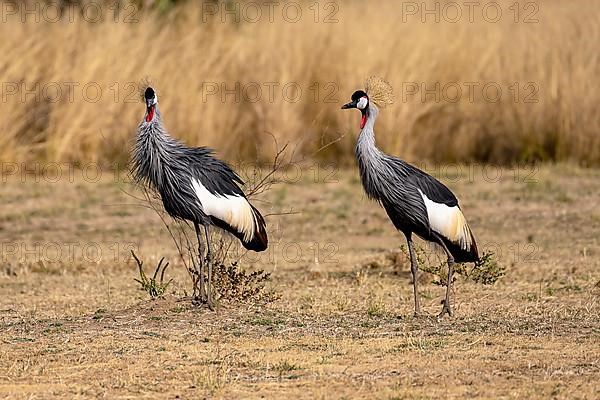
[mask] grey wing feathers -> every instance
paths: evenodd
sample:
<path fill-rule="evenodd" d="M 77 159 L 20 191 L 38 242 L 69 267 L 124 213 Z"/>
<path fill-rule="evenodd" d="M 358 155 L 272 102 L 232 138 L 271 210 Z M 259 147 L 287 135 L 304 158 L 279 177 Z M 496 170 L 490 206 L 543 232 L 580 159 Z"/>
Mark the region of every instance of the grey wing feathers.
<path fill-rule="evenodd" d="M 235 195 L 246 198 L 240 187 L 244 185 L 243 180 L 233 171 L 229 165 L 213 156 L 214 153 L 212 149 L 204 147 L 199 147 L 195 148 L 189 148 L 186 156 L 190 157 L 190 162 L 187 164 L 194 166 L 193 174 L 211 193 L 222 195 Z"/>
<path fill-rule="evenodd" d="M 405 179 L 417 188 L 421 190 L 429 199 L 437 203 L 446 205 L 450 207 L 458 205 L 458 200 L 451 190 L 442 183 L 430 175 L 419 169 L 399 159 L 394 158 L 395 162 L 399 162 L 403 164 L 407 171 L 406 177 Z"/>
<path fill-rule="evenodd" d="M 373 184 L 373 193 L 377 193 L 373 197 L 380 201 L 394 224 L 399 230 L 413 229 L 424 230 L 428 229 L 427 212 L 424 202 L 414 183 L 408 180 L 409 175 L 406 167 L 407 164 L 398 159 L 390 157 L 387 163 L 379 164 L 380 172 L 371 176 L 376 180 Z"/>

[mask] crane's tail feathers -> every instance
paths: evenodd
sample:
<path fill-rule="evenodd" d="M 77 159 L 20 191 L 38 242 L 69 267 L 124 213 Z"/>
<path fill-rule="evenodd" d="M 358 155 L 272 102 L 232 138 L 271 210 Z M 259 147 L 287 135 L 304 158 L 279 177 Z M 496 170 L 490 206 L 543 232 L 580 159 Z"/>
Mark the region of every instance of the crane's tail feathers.
<path fill-rule="evenodd" d="M 255 207 L 251 205 L 254 216 L 254 234 L 252 238 L 248 241 L 241 240 L 245 248 L 258 252 L 266 250 L 268 245 L 268 236 L 266 230 L 266 224 L 263 217 L 260 213 Z"/>
<path fill-rule="evenodd" d="M 212 223 L 216 226 L 229 232 L 239 239 L 245 248 L 256 252 L 260 252 L 266 250 L 268 245 L 268 236 L 266 230 L 266 224 L 260 212 L 253 206 L 248 203 L 252 214 L 251 218 L 252 218 L 251 226 L 235 226 L 220 219 L 213 216 L 211 216 Z"/>
<path fill-rule="evenodd" d="M 469 227 L 469 232 L 471 236 L 471 255 L 473 259 L 474 257 L 474 261 L 479 261 L 480 259 L 476 241 L 474 236 L 472 232 Z"/>
<path fill-rule="evenodd" d="M 423 195 L 424 202 L 427 208 L 428 217 L 431 230 L 435 232 L 439 238 L 441 238 L 456 262 L 476 262 L 479 258 L 476 242 L 473 234 L 461 209 L 456 205 L 452 207 L 431 201 L 427 197 Z"/>
<path fill-rule="evenodd" d="M 448 240 L 446 237 L 442 237 L 446 246 L 452 255 L 455 262 L 459 263 L 470 262 L 475 262 L 479 260 L 479 255 L 477 246 L 475 238 L 470 228 L 465 224 L 466 229 L 465 230 L 469 238 L 467 242 L 468 246 L 465 247 L 464 242 L 460 241 L 459 242 L 453 241 Z"/>

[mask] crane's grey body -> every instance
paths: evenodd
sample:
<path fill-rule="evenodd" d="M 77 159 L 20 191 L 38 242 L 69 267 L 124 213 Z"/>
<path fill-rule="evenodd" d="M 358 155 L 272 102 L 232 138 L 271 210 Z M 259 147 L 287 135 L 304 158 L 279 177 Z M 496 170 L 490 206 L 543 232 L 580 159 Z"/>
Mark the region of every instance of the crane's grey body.
<path fill-rule="evenodd" d="M 403 232 L 418 231 L 417 233 L 424 234 L 428 229 L 425 205 L 415 186 L 408 181 L 410 170 L 407 164 L 401 160 L 384 153 L 376 147 L 373 126 L 377 116 L 378 110 L 372 103 L 369 108 L 370 110 L 365 127 L 360 132 L 356 146 L 355 152 L 358 163 L 362 184 L 368 197 L 381 203 L 397 229 Z"/>
<path fill-rule="evenodd" d="M 152 88 L 147 88 L 144 95 L 147 106 L 145 118 L 138 127 L 138 132 L 132 160 L 132 173 L 135 180 L 160 194 L 166 212 L 175 219 L 192 221 L 194 225 L 198 241 L 200 256 L 202 252 L 199 226 L 203 226 L 206 240 L 206 260 L 209 266 L 207 287 L 208 303 L 211 304 L 212 261 L 210 257 L 210 243 L 207 227 L 214 225 L 231 233 L 238 238 L 246 249 L 257 251 L 264 251 L 268 244 L 265 221 L 259 211 L 250 204 L 240 187 L 243 183 L 239 176 L 224 162 L 214 157 L 212 150 L 205 147 L 188 147 L 168 134 L 164 128 L 158 106 L 157 96 Z M 202 261 L 200 274 L 201 282 L 201 296 L 204 283 Z"/>
<path fill-rule="evenodd" d="M 436 203 L 460 209 L 457 198 L 444 184 L 419 169 L 396 157 L 386 154 L 377 148 L 375 141 L 374 124 L 379 112 L 375 104 L 369 104 L 366 124 L 360 132 L 355 151 L 363 186 L 369 198 L 378 201 L 383 206 L 395 227 L 403 233 L 414 233 L 426 240 L 437 243 L 439 236 L 432 229 L 424 196 Z M 464 249 L 458 246 L 447 238 L 441 236 L 444 243 L 451 251 L 456 262 L 476 261 L 477 257 L 473 252 L 477 250 L 471 247 Z"/>
<path fill-rule="evenodd" d="M 386 154 L 376 147 L 374 125 L 379 112 L 377 106 L 369 100 L 366 92 L 358 91 L 353 94 L 351 102 L 341 108 L 357 108 L 362 112 L 361 128 L 355 151 L 363 187 L 368 197 L 380 203 L 386 211 L 394 226 L 406 236 L 411 260 L 415 300 L 415 314 L 420 314 L 420 308 L 417 290 L 418 270 L 412 239 L 413 233 L 426 240 L 440 245 L 447 253 L 449 267 L 447 292 L 442 313 L 452 314 L 450 303 L 450 292 L 452 277 L 453 262 L 469 262 L 479 260 L 475 240 L 460 208 L 456 197 L 446 186 L 426 173 L 396 157 Z"/>
<path fill-rule="evenodd" d="M 204 212 L 202 207 L 198 207 L 198 199 L 191 183 L 193 179 L 198 179 L 211 192 L 217 194 L 228 194 L 240 196 L 244 195 L 238 185 L 243 183 L 237 175 L 228 165 L 212 156 L 212 150 L 204 147 L 192 148 L 187 147 L 166 133 L 160 119 L 160 113 L 156 112 L 158 117 L 155 124 L 142 122 L 138 128 L 138 134 L 133 157 L 133 169 L 135 181 L 144 183 L 158 191 L 161 196 L 166 211 L 174 218 L 195 221 L 202 225 L 212 225 L 211 218 Z"/>

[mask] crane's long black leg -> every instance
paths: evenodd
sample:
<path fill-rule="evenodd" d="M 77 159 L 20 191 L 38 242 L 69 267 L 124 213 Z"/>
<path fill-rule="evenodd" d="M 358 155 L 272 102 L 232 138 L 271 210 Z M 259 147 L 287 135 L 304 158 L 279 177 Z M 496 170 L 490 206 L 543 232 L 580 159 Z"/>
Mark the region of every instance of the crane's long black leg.
<path fill-rule="evenodd" d="M 212 276 L 212 271 L 213 263 L 210 244 L 210 240 L 209 236 L 208 227 L 204 224 L 204 229 L 206 238 L 207 250 L 206 258 L 208 267 L 208 272 L 207 295 L 207 303 L 210 309 L 213 310 L 213 305 Z"/>
<path fill-rule="evenodd" d="M 406 236 L 409 252 L 411 265 L 411 269 L 413 281 L 414 297 L 414 305 L 415 307 L 414 312 L 414 316 L 416 317 L 420 316 L 420 301 L 418 293 L 418 265 L 411 233 L 406 234 Z"/>
<path fill-rule="evenodd" d="M 440 314 L 440 317 L 447 313 L 451 317 L 453 314 L 450 301 L 451 288 L 453 280 L 453 274 L 454 260 L 452 256 L 449 256 L 448 261 L 448 278 L 446 294 L 445 298 L 444 305 Z"/>
<path fill-rule="evenodd" d="M 438 317 L 440 318 L 447 314 L 451 317 L 453 314 L 450 299 L 451 288 L 453 279 L 453 275 L 454 259 L 452 255 L 443 241 L 440 237 L 437 237 L 438 243 L 442 246 L 446 253 L 448 257 L 447 264 L 448 262 L 448 277 L 446 294 L 443 307 Z"/>
<path fill-rule="evenodd" d="M 200 229 L 198 223 L 194 221 L 194 225 L 198 243 L 198 249 L 199 271 L 199 291 L 200 301 L 203 302 L 205 301 L 205 297 L 204 284 L 205 286 L 204 277 L 204 263 L 202 257 L 203 257 L 202 242 L 200 235 Z"/>

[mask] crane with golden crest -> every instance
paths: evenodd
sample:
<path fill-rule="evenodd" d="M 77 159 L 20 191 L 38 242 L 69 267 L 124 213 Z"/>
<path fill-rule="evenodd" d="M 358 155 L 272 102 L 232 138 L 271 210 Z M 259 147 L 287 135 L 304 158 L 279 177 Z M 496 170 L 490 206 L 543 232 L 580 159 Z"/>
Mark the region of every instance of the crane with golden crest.
<path fill-rule="evenodd" d="M 474 262 L 480 260 L 475 239 L 456 197 L 444 184 L 428 174 L 401 159 L 385 153 L 376 146 L 374 126 L 379 113 L 379 107 L 383 108 L 394 103 L 393 89 L 389 83 L 379 77 L 372 77 L 366 80 L 365 90 L 358 90 L 353 93 L 350 102 L 342 106 L 342 109 L 357 109 L 361 112 L 360 131 L 355 150 L 362 183 L 367 196 L 381 204 L 396 228 L 405 235 L 409 249 L 414 295 L 415 317 L 421 314 L 418 290 L 418 265 L 412 235 L 415 234 L 425 240 L 441 246 L 447 256 L 448 273 L 446 293 L 440 317 L 446 314 L 452 316 L 450 297 L 455 263 Z"/>

